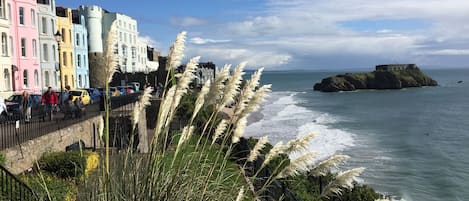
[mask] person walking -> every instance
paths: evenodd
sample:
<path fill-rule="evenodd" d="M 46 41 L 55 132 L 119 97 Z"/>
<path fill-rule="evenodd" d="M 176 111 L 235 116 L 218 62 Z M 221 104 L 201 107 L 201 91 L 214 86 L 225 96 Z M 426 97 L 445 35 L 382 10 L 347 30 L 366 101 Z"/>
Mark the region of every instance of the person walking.
<path fill-rule="evenodd" d="M 48 87 L 48 89 L 43 95 L 41 99 L 41 104 L 45 106 L 46 113 L 48 114 L 50 122 L 51 121 L 53 120 L 53 110 L 56 106 L 58 103 L 58 99 L 57 94 L 53 92 L 51 87 Z"/>
<path fill-rule="evenodd" d="M 25 122 L 30 122 L 31 118 L 31 112 L 32 104 L 32 99 L 30 95 L 27 91 L 23 91 L 22 95 L 21 104 L 23 117 L 25 118 Z"/>

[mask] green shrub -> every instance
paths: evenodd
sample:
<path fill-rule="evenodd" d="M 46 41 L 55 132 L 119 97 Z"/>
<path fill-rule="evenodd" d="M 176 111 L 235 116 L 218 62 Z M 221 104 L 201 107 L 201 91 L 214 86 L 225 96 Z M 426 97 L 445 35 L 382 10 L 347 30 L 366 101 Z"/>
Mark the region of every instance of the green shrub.
<path fill-rule="evenodd" d="M 39 166 L 42 171 L 51 173 L 61 178 L 80 178 L 84 173 L 86 165 L 86 161 L 85 157 L 81 155 L 77 150 L 73 152 L 54 152 L 45 154 L 40 158 L 38 162 Z"/>
<path fill-rule="evenodd" d="M 0 165 L 2 165 L 2 167 L 5 163 L 6 159 L 3 153 L 0 153 Z"/>
<path fill-rule="evenodd" d="M 48 200 L 48 197 L 47 193 L 48 190 L 51 200 L 52 201 L 64 201 L 75 200 L 74 197 L 76 197 L 77 189 L 75 185 L 73 180 L 69 179 L 63 179 L 56 176 L 50 173 L 42 173 L 42 179 L 40 174 L 29 174 L 21 176 L 21 178 L 38 196 L 40 200 Z M 44 188 L 44 183 L 47 187 L 47 191 Z"/>

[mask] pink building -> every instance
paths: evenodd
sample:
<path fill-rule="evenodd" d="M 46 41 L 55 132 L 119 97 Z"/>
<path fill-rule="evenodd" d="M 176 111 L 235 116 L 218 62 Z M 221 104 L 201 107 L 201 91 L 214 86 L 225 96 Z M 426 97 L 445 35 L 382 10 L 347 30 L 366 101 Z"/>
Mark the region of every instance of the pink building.
<path fill-rule="evenodd" d="M 37 19 L 37 4 L 36 0 L 11 0 L 8 6 L 9 12 L 11 16 L 10 36 L 10 46 L 12 49 L 12 62 L 13 90 L 19 92 L 25 90 L 37 93 L 41 92 L 41 70 L 40 72 L 38 29 L 37 28 L 38 24 Z"/>

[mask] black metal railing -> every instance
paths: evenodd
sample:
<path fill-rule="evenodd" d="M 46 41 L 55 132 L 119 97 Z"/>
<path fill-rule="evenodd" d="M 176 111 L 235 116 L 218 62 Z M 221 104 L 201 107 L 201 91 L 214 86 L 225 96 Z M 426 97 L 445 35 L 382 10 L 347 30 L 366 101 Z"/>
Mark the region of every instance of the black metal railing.
<path fill-rule="evenodd" d="M 11 115 L 7 117 L 0 122 L 0 151 L 14 146 L 19 145 L 21 150 L 21 143 L 40 137 L 47 134 L 70 126 L 97 116 L 101 114 L 103 110 L 103 101 L 97 103 L 91 104 L 84 107 L 84 111 L 80 113 L 70 113 L 63 110 L 55 112 L 53 114 L 52 121 L 47 114 L 39 112 L 33 113 L 34 114 L 30 120 L 26 121 L 22 114 Z M 120 110 L 124 108 L 132 107 L 132 103 L 138 100 L 138 98 L 141 93 L 132 93 L 134 94 L 112 97 L 110 101 L 111 110 Z"/>
<path fill-rule="evenodd" d="M 38 196 L 35 193 L 31 188 L 15 176 L 2 166 L 0 164 L 0 200 L 21 201 L 34 201 L 39 200 Z"/>

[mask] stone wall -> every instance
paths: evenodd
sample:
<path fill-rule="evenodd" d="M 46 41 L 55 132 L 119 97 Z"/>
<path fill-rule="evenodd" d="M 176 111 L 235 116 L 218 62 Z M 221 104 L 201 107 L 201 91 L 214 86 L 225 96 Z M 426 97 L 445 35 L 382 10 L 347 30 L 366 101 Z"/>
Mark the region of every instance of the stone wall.
<path fill-rule="evenodd" d="M 5 155 L 7 160 L 5 164 L 5 167 L 15 174 L 21 173 L 34 166 L 34 162 L 42 156 L 44 152 L 59 151 L 64 151 L 67 146 L 81 140 L 84 142 L 86 147 L 91 147 L 95 138 L 97 147 L 101 146 L 99 135 L 97 130 L 99 125 L 99 119 L 102 116 L 98 116 L 73 125 L 69 127 L 65 128 L 26 142 L 21 144 L 21 150 L 19 146 L 12 147 L 5 150 L 1 151 Z M 96 131 L 93 133 L 93 123 L 95 126 Z"/>

